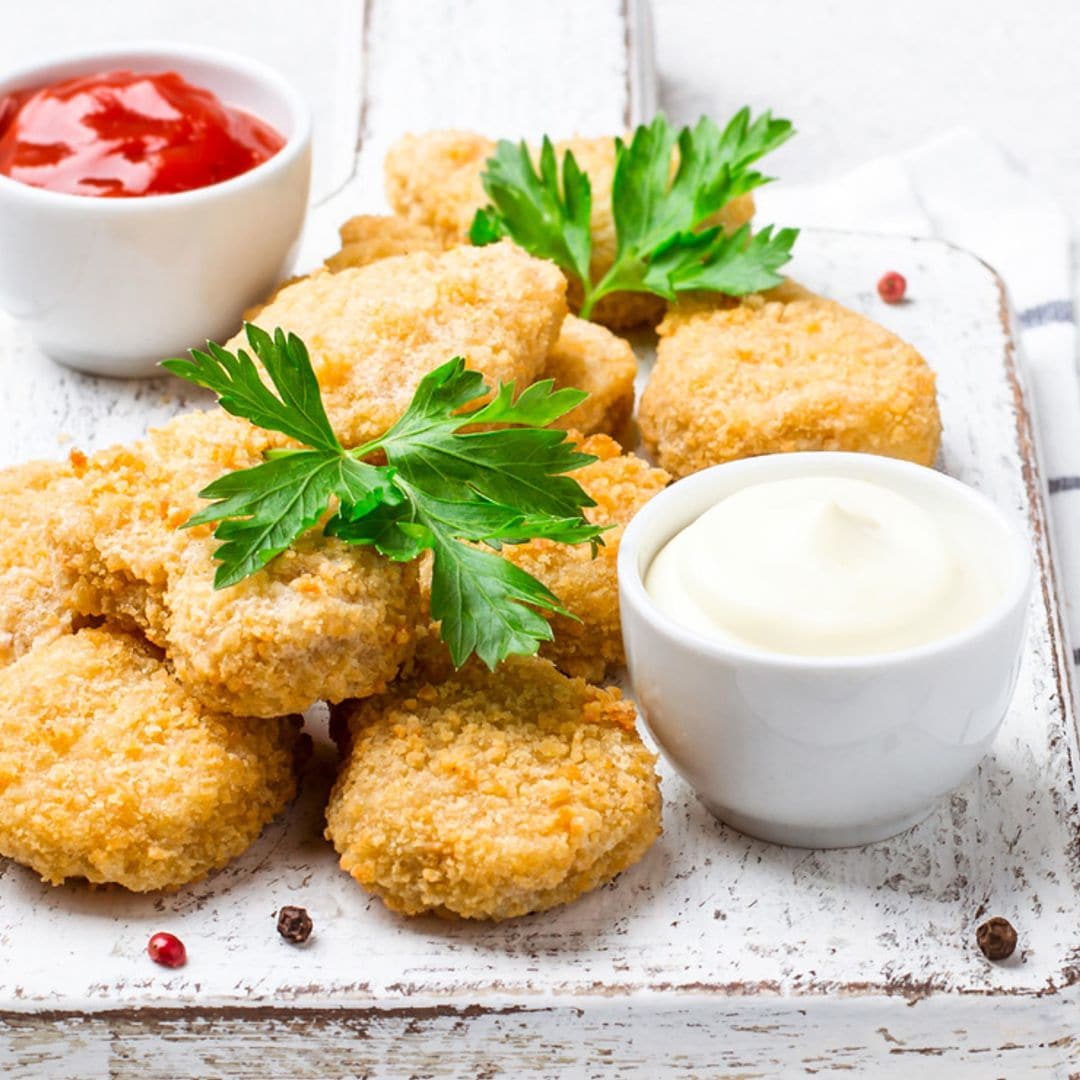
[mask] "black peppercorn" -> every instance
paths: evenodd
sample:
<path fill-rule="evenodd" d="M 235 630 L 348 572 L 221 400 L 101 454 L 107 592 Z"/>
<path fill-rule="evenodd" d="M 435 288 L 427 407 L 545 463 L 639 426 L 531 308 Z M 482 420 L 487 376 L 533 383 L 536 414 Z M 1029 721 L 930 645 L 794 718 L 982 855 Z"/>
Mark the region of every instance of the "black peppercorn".
<path fill-rule="evenodd" d="M 1017 933 L 1009 921 L 1001 917 L 993 917 L 980 925 L 976 931 L 976 940 L 979 948 L 989 960 L 998 961 L 1006 959 L 1013 954 L 1017 943 Z"/>
<path fill-rule="evenodd" d="M 294 944 L 302 944 L 308 940 L 313 930 L 313 922 L 305 908 L 293 906 L 285 906 L 280 909 L 277 918 L 277 932 L 288 941 Z"/>

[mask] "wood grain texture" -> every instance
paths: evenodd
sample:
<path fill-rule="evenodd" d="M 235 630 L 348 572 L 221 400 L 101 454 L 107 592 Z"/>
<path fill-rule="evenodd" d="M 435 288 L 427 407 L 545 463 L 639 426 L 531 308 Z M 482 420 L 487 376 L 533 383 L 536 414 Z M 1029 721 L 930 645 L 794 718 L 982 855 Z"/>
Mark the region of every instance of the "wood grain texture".
<path fill-rule="evenodd" d="M 993 752 L 977 773 L 910 834 L 864 849 L 813 853 L 754 842 L 713 821 L 673 773 L 664 770 L 665 834 L 641 864 L 569 908 L 496 926 L 395 918 L 342 874 L 320 833 L 333 759 L 318 709 L 310 719 L 319 740 L 299 801 L 244 857 L 204 882 L 167 896 L 141 897 L 75 885 L 53 890 L 13 863 L 0 865 L 0 1069 L 10 1076 L 90 1077 L 269 1076 L 771 1076 L 852 1070 L 884 1077 L 1066 1076 L 1080 1067 L 1075 1021 L 1080 995 L 1080 811 L 1075 784 L 1077 742 L 1035 454 L 1000 286 L 992 272 L 971 257 L 933 242 L 807 233 L 801 241 L 795 274 L 807 284 L 879 319 L 915 343 L 940 375 L 945 470 L 989 494 L 1029 532 L 1042 586 L 1032 598 L 1030 636 L 1016 698 Z M 445 21 L 417 19 L 406 4 L 369 4 L 367 102 L 356 176 L 314 215 L 306 259 L 332 249 L 333 225 L 352 212 L 379 208 L 381 150 L 399 131 L 454 122 L 500 132 L 611 130 L 623 123 L 627 102 L 626 11 L 620 2 L 573 7 L 590 29 L 580 60 L 600 73 L 584 99 L 579 86 L 551 83 L 543 58 L 561 41 L 559 25 L 538 18 L 525 34 L 508 35 L 494 4 L 470 0 Z M 174 383 L 93 381 L 49 366 L 11 325 L 0 325 L 0 373 L 8 390 L 0 412 L 0 460 L 57 455 L 57 431 L 87 449 L 127 437 L 193 403 Z M 1020 949 L 1008 964 L 990 965 L 974 947 L 974 927 L 988 914 L 1006 915 L 1020 932 Z M 317 927 L 311 943 L 299 950 L 276 938 L 273 913 L 287 902 L 308 906 Z M 187 942 L 190 962 L 177 972 L 156 968 L 144 957 L 145 940 L 156 929 L 171 929 Z M 887 309 L 873 292 L 882 267 L 904 267 L 913 302 Z M 485 62 L 461 55 L 468 42 Z"/>

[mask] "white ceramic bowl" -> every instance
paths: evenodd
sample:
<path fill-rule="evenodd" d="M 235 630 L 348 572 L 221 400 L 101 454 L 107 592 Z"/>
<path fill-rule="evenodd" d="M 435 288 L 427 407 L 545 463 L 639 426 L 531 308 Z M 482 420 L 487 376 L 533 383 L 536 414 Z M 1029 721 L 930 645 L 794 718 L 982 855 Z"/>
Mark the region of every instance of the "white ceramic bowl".
<path fill-rule="evenodd" d="M 745 833 L 774 842 L 805 847 L 841 847 L 873 842 L 901 831 L 927 816 L 937 800 L 964 780 L 986 753 L 1008 709 L 1020 666 L 1032 572 L 1030 549 L 1021 534 L 988 499 L 957 481 L 931 469 L 873 455 L 819 452 L 771 455 L 717 466 L 683 479 L 652 499 L 632 520 L 621 541 L 618 570 L 623 632 L 630 674 L 639 706 L 660 748 L 717 817 Z M 917 499 L 921 492 L 973 516 L 1000 557 L 1004 594 L 992 610 L 966 630 L 927 645 L 879 655 L 834 658 L 802 657 L 770 653 L 711 640 L 675 623 L 655 606 L 642 581 L 655 555 L 670 538 L 722 498 L 755 483 L 820 474 L 883 481 Z"/>
<path fill-rule="evenodd" d="M 150 375 L 160 360 L 211 339 L 221 340 L 238 330 L 243 309 L 267 295 L 288 269 L 301 233 L 306 210 L 310 171 L 311 124 L 308 108 L 298 93 L 269 67 L 237 55 L 189 46 L 152 44 L 86 52 L 20 69 L 0 78 L 0 95 L 92 72 L 122 69 L 151 72 L 171 70 L 217 94 L 227 104 L 244 108 L 273 125 L 287 140 L 278 154 L 246 173 L 216 185 L 177 194 L 130 198 L 83 197 L 34 188 L 0 175 L 0 305 L 23 323 L 42 350 L 60 362 L 93 373 L 120 376 Z"/>

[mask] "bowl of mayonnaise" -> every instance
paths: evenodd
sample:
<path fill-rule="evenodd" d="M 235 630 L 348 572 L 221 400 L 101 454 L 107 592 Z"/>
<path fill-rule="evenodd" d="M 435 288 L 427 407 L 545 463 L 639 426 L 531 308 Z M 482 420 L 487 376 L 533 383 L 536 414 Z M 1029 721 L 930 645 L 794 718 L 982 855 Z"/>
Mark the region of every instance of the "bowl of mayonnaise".
<path fill-rule="evenodd" d="M 744 833 L 769 841 L 805 847 L 847 847 L 887 838 L 923 820 L 939 800 L 967 777 L 988 751 L 1011 701 L 1021 661 L 1032 576 L 1031 546 L 1011 520 L 983 495 L 945 474 L 910 463 L 868 454 L 814 452 L 770 455 L 720 465 L 680 480 L 644 506 L 625 531 L 619 554 L 620 605 L 630 678 L 645 721 L 663 752 L 716 816 Z"/>

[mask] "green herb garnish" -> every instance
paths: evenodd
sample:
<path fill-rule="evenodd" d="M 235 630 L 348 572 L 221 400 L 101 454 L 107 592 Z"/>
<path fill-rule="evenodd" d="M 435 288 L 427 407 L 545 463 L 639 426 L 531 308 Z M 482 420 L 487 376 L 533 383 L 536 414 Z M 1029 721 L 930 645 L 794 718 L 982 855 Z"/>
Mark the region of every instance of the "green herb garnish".
<path fill-rule="evenodd" d="M 682 292 L 701 290 L 740 295 L 772 287 L 783 280 L 777 271 L 789 261 L 798 230 L 765 228 L 752 236 L 748 225 L 727 236 L 718 226 L 700 227 L 731 200 L 770 181 L 751 166 L 794 134 L 791 123 L 764 113 L 753 121 L 745 107 L 722 130 L 707 117 L 676 132 L 663 115 L 637 128 L 629 144 L 615 139 L 616 159 L 612 188 L 612 207 L 617 239 L 616 260 L 599 281 L 591 280 L 591 184 L 568 149 L 563 157 L 561 176 L 552 142 L 544 137 L 537 170 L 526 144 L 500 141 L 481 178 L 491 204 L 477 212 L 470 231 L 470 240 L 479 246 L 507 236 L 533 255 L 551 260 L 582 285 L 583 297 L 580 315 L 588 319 L 602 296 L 621 291 L 652 293 L 670 301 Z M 671 162 L 677 144 L 679 167 L 672 178 Z"/>
<path fill-rule="evenodd" d="M 603 528 L 589 524 L 581 510 L 594 504 L 570 473 L 596 459 L 575 449 L 564 431 L 546 426 L 578 405 L 586 395 L 575 389 L 554 390 L 551 379 L 533 384 L 515 398 L 513 384 L 501 385 L 488 403 L 474 404 L 490 392 L 479 372 L 467 370 L 463 358 L 452 359 L 424 377 L 404 415 L 381 437 L 349 450 L 342 446 L 328 420 L 306 348 L 300 338 L 277 329 L 272 335 L 250 324 L 245 327 L 248 342 L 273 387 L 262 380 L 252 357 L 242 349 L 234 354 L 215 344 L 162 364 L 172 373 L 215 392 L 226 411 L 298 441 L 304 447 L 271 450 L 261 464 L 224 475 L 199 493 L 213 504 L 192 516 L 183 527 L 217 522 L 215 589 L 230 586 L 259 570 L 334 510 L 323 532 L 350 543 L 371 545 L 388 558 L 407 562 L 429 549 L 434 553 L 431 610 L 457 667 L 475 652 L 490 669 L 510 654 L 531 654 L 553 634 L 541 610 L 570 615 L 542 583 L 489 549 L 542 537 L 565 543 L 598 542 Z"/>

